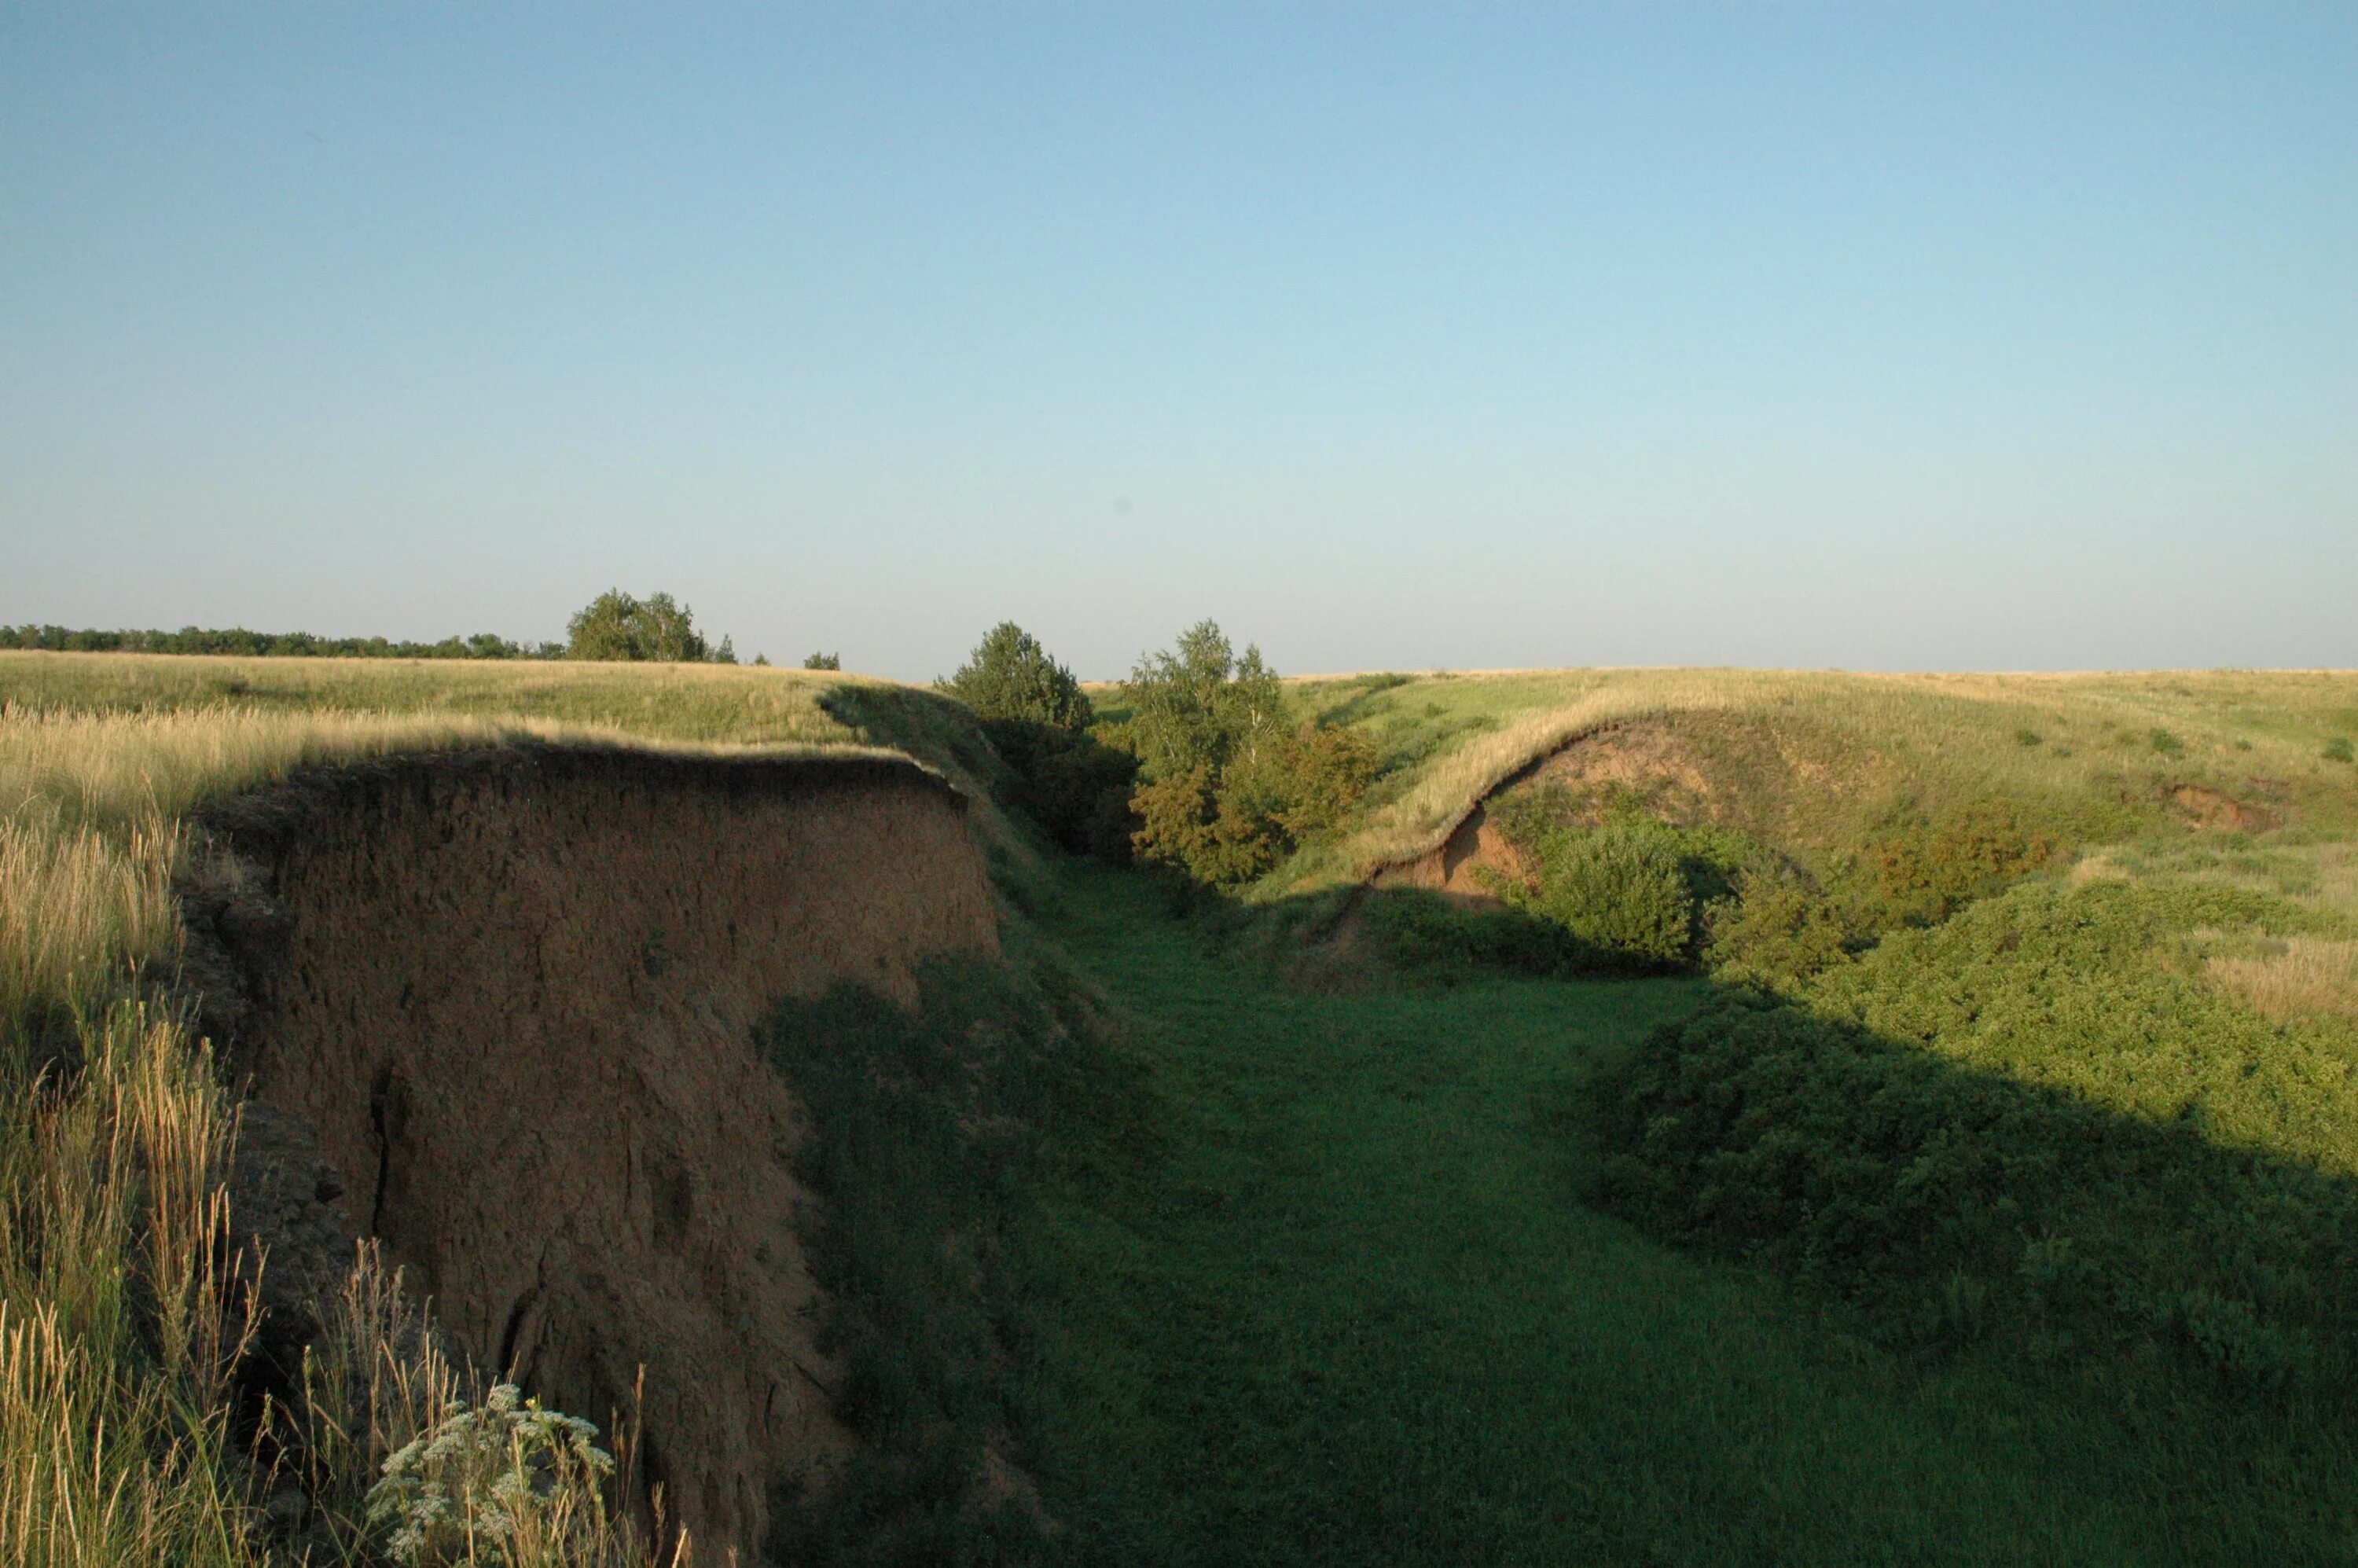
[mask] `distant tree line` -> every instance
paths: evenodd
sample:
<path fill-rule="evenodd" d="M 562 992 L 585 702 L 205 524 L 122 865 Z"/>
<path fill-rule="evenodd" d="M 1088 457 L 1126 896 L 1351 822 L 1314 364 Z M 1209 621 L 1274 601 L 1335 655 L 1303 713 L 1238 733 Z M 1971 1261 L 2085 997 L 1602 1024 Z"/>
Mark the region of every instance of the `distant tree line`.
<path fill-rule="evenodd" d="M 0 649 L 226 655 L 376 658 L 555 659 L 568 656 L 568 645 L 557 643 L 522 643 L 486 633 L 427 643 L 374 637 L 330 638 L 298 631 L 275 633 L 238 628 L 211 629 L 189 626 L 178 631 L 78 629 L 30 623 L 19 626 L 0 625 Z"/>
<path fill-rule="evenodd" d="M 641 599 L 616 589 L 601 594 L 569 619 L 566 642 L 520 643 L 488 633 L 427 643 L 375 637 L 323 638 L 306 632 L 273 633 L 188 626 L 178 631 L 74 629 L 52 624 L 0 625 L 0 649 L 246 656 L 509 660 L 588 660 L 737 664 L 731 640 L 725 635 L 716 647 L 695 627 L 691 611 L 663 591 Z M 831 654 L 814 656 L 809 667 L 840 667 Z"/>

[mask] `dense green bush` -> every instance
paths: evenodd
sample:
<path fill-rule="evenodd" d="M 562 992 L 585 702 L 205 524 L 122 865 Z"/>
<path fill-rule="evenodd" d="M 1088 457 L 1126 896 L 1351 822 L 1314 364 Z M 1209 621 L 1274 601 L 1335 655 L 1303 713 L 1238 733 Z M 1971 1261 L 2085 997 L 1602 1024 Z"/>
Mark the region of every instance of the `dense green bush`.
<path fill-rule="evenodd" d="M 1296 732 L 1267 740 L 1221 772 L 1206 762 L 1141 784 L 1130 804 L 1139 824 L 1133 839 L 1139 858 L 1174 867 L 1208 884 L 1238 883 L 1264 874 L 1298 846 L 1331 837 L 1348 825 L 1376 773 L 1375 748 L 1362 731 L 1308 724 Z"/>
<path fill-rule="evenodd" d="M 1139 766 L 1131 755 L 1106 745 L 1086 731 L 1019 718 L 985 719 L 982 729 L 1010 770 L 1011 779 L 1003 793 L 1003 804 L 1027 816 L 1063 849 L 1117 864 L 1128 861 L 1138 822 L 1130 803 Z"/>
<path fill-rule="evenodd" d="M 2030 823 L 2022 808 L 2003 799 L 1971 803 L 1936 825 L 1920 819 L 1900 825 L 1868 846 L 1865 861 L 1874 873 L 1883 925 L 1928 924 L 1942 920 L 1974 899 L 1985 897 L 2051 863 L 2064 847 L 2057 837 Z"/>
<path fill-rule="evenodd" d="M 1595 826 L 1563 825 L 1563 800 L 1538 799 L 1497 816 L 1502 832 L 1531 868 L 1528 880 L 1491 875 L 1491 888 L 1511 906 L 1563 927 L 1593 962 L 1640 969 L 1669 968 L 1693 962 L 1703 948 L 1710 913 L 1736 898 L 1749 874 L 1771 875 L 1782 863 L 1743 834 L 1714 827 L 1682 827 L 1650 817 L 1632 798 L 1609 801 L 1606 820 Z"/>
<path fill-rule="evenodd" d="M 936 688 L 972 709 L 1010 773 L 1002 803 L 1029 818 L 1064 849 L 1118 863 L 1128 860 L 1137 823 L 1130 801 L 1139 765 L 1134 758 L 1089 734 L 1094 708 L 1071 672 L 1019 626 L 1010 621 L 992 627 L 953 676 L 935 682 Z"/>
<path fill-rule="evenodd" d="M 814 652 L 804 658 L 801 668 L 810 671 L 840 671 L 842 666 L 839 654 L 827 652 Z"/>
<path fill-rule="evenodd" d="M 1929 930 L 1905 932 L 1799 989 L 1797 1003 L 1732 994 L 1685 1023 L 1658 1032 L 1633 1058 L 1593 1081 L 1588 1103 L 1610 1155 L 1598 1199 L 1656 1230 L 1790 1269 L 1859 1303 L 1888 1336 L 1926 1345 L 1988 1338 L 2038 1355 L 2169 1349 L 2246 1385 L 2347 1377 L 2358 1342 L 2358 1212 L 2348 1129 L 2335 1108 L 2352 1074 L 2348 1033 L 2284 1031 L 2171 969 L 2174 933 L 2266 923 L 2297 929 L 2331 918 L 2229 890 L 2061 889 L 2033 883 Z"/>
<path fill-rule="evenodd" d="M 2325 759 L 2348 763 L 2358 758 L 2358 749 L 2354 749 L 2351 738 L 2337 736 L 2329 741 L 2323 749 L 2322 754 Z"/>
<path fill-rule="evenodd" d="M 1538 848 L 1535 889 L 1518 890 L 1513 901 L 1531 914 L 1561 926 L 1584 946 L 1619 955 L 1634 965 L 1671 967 L 1687 959 L 1693 945 L 1697 903 L 1674 840 L 1669 835 L 1630 823 L 1609 823 L 1592 829 L 1562 829 L 1544 838 Z"/>
<path fill-rule="evenodd" d="M 1785 989 L 1844 960 L 1852 937 L 1833 906 L 1794 876 L 1763 869 L 1748 870 L 1740 877 L 1736 895 L 1714 900 L 1704 908 L 1706 936 L 1703 957 L 1704 964 L 1724 980 L 1774 989 Z"/>

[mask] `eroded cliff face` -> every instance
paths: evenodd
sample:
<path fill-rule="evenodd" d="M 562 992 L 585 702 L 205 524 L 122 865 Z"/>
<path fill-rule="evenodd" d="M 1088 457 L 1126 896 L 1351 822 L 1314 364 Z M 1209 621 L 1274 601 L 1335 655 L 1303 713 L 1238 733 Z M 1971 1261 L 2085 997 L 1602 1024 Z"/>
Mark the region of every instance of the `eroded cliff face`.
<path fill-rule="evenodd" d="M 854 979 L 910 998 L 914 967 L 931 955 L 997 947 L 992 897 L 960 796 L 914 765 L 878 759 L 780 761 L 686 759 L 604 750 L 542 749 L 401 760 L 315 773 L 283 789 L 218 806 L 200 819 L 217 859 L 184 898 L 208 1020 L 285 1147 L 287 1118 L 306 1124 L 333 1177 L 297 1183 L 337 1205 L 354 1233 L 375 1236 L 479 1366 L 514 1374 L 550 1404 L 605 1422 L 645 1368 L 644 1455 L 675 1518 L 711 1548 L 758 1541 L 771 1480 L 828 1467 L 849 1446 L 827 1405 L 834 1370 L 815 1346 L 820 1303 L 795 1228 L 796 1108 L 788 1087 L 755 1058 L 751 1028 L 772 1003 Z M 287 1259 L 278 1294 L 304 1286 L 302 1260 Z"/>

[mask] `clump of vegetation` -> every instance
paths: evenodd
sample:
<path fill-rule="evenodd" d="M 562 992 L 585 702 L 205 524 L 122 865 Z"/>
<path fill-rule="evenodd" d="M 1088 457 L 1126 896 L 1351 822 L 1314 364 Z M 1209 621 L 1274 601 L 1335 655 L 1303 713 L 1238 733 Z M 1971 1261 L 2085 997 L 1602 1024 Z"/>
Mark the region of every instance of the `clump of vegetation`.
<path fill-rule="evenodd" d="M 2029 822 L 2023 809 L 2009 800 L 1987 799 L 1969 804 L 1936 824 L 1917 819 L 1889 831 L 1867 846 L 1866 860 L 1874 874 L 1882 919 L 1888 924 L 1931 924 L 1945 919 L 1961 907 L 2052 863 L 2064 848 L 2059 838 Z"/>
<path fill-rule="evenodd" d="M 2272 1388 L 2346 1376 L 2358 1338 L 2358 1191 L 2333 1088 L 2348 1073 L 2331 1040 L 2271 1026 L 2169 967 L 2172 933 L 2225 925 L 2314 926 L 2320 917 L 2270 899 L 2223 890 L 2093 886 L 2076 893 L 2037 884 L 1982 903 L 1938 929 L 1902 933 L 1777 1001 L 1733 996 L 1653 1036 L 1633 1058 L 1595 1081 L 1588 1104 L 1612 1155 L 1597 1191 L 1602 1201 L 1660 1232 L 1788 1268 L 1864 1306 L 1884 1335 L 1921 1346 L 1990 1339 L 2039 1357 L 2171 1347 L 2244 1386 Z"/>
<path fill-rule="evenodd" d="M 1685 961 L 1692 948 L 1698 903 L 1673 837 L 1634 823 L 1616 822 L 1590 829 L 1559 829 L 1537 845 L 1536 886 L 1527 890 L 1509 884 L 1511 902 L 1566 930 L 1576 941 L 1639 966 L 1671 967 Z"/>
<path fill-rule="evenodd" d="M 1844 960 L 1855 938 L 1830 901 L 1808 889 L 1790 871 L 1779 871 L 1755 864 L 1739 875 L 1737 895 L 1715 901 L 1704 909 L 1707 935 L 1702 959 L 1722 980 L 1773 990 L 1786 989 Z"/>
<path fill-rule="evenodd" d="M 936 682 L 936 687 L 959 699 L 983 719 L 1027 721 L 1069 730 L 1086 730 L 1094 719 L 1093 706 L 1068 668 L 1055 659 L 1040 643 L 1014 622 L 1003 622 L 988 632 L 952 677 Z"/>
<path fill-rule="evenodd" d="M 2347 763 L 2358 759 L 2358 749 L 2353 749 L 2353 742 L 2349 737 L 2338 736 L 2329 741 L 2323 748 L 2322 754 L 2326 760 Z"/>
<path fill-rule="evenodd" d="M 585 1562 L 581 1549 L 610 1534 L 602 1487 L 615 1470 L 613 1455 L 596 1445 L 597 1427 L 586 1421 L 545 1410 L 511 1383 L 492 1387 L 479 1409 L 453 1400 L 436 1424 L 388 1457 L 367 1499 L 367 1521 L 384 1537 L 386 1552 L 404 1568 L 429 1568 L 489 1560 L 518 1565 Z"/>
<path fill-rule="evenodd" d="M 1528 878 L 1491 876 L 1490 886 L 1509 905 L 1563 928 L 1593 965 L 1643 970 L 1678 968 L 1694 961 L 1705 941 L 1706 913 L 1736 898 L 1751 867 L 1768 874 L 1775 857 L 1743 835 L 1721 828 L 1677 827 L 1647 816 L 1632 796 L 1608 795 L 1606 820 L 1594 826 L 1561 822 L 1579 810 L 1568 792 L 1545 793 L 1498 814 L 1498 826 L 1530 868 Z"/>
<path fill-rule="evenodd" d="M 842 666 L 839 654 L 826 652 L 814 652 L 805 657 L 801 665 L 804 669 L 811 671 L 840 671 Z M 766 659 L 757 659 L 757 663 L 766 663 Z"/>
<path fill-rule="evenodd" d="M 578 660 L 736 664 L 737 660 L 730 638 L 714 648 L 694 626 L 691 611 L 663 591 L 641 600 L 616 589 L 600 595 L 568 622 L 567 657 Z"/>
<path fill-rule="evenodd" d="M 2020 727 L 2014 731 L 2014 739 L 2017 744 L 2023 747 L 2036 747 L 2043 744 L 2045 737 L 2039 731 L 2028 727 Z"/>
<path fill-rule="evenodd" d="M 2148 738 L 2151 749 L 2158 753 L 2167 756 L 2177 756 L 2184 753 L 2185 746 L 2183 741 L 2168 729 L 2157 727 L 2149 730 Z"/>
<path fill-rule="evenodd" d="M 1336 835 L 1349 820 L 1377 773 L 1376 748 L 1364 733 L 1344 725 L 1293 724 L 1280 681 L 1253 646 L 1238 657 L 1217 624 L 1207 620 L 1182 633 L 1174 649 L 1142 656 L 1123 689 L 1130 717 L 1109 730 L 1109 740 L 1138 758 L 1142 780 L 1130 805 L 1140 821 L 1132 840 L 1140 859 L 1174 867 L 1206 883 L 1238 884 L 1265 874 L 1293 848 Z"/>

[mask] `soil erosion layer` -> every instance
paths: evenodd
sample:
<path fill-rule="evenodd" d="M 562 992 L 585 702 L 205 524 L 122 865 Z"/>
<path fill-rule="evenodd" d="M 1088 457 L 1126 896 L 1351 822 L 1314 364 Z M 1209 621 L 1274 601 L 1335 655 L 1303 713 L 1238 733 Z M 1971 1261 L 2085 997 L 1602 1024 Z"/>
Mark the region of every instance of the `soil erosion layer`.
<path fill-rule="evenodd" d="M 710 1549 L 760 1541 L 771 1480 L 798 1471 L 822 1476 L 849 1443 L 827 1409 L 833 1371 L 814 1344 L 819 1304 L 794 1225 L 795 1107 L 787 1087 L 755 1059 L 750 1032 L 770 1004 L 849 979 L 914 999 L 913 967 L 934 954 L 998 946 L 991 894 L 960 795 L 916 766 L 884 759 L 738 760 L 568 748 L 494 751 L 317 771 L 276 790 L 218 806 L 199 821 L 219 855 L 182 895 L 209 1022 L 258 1101 L 238 1184 L 270 1249 L 281 1334 L 303 1319 L 300 1301 L 349 1264 L 352 1233 L 373 1234 L 479 1366 L 514 1373 L 553 1406 L 605 1420 L 645 1367 L 644 1455 L 674 1518 Z"/>

